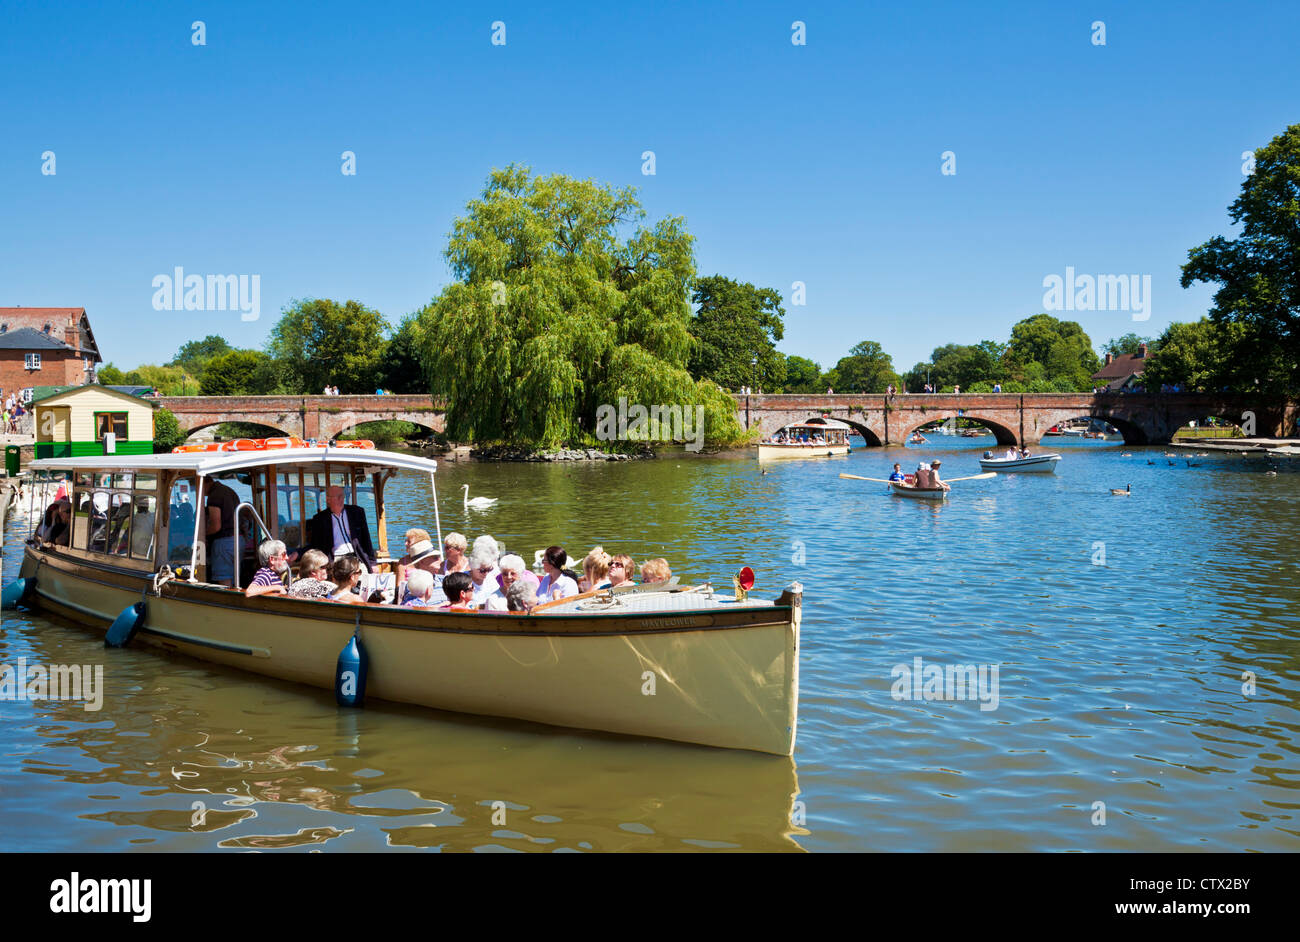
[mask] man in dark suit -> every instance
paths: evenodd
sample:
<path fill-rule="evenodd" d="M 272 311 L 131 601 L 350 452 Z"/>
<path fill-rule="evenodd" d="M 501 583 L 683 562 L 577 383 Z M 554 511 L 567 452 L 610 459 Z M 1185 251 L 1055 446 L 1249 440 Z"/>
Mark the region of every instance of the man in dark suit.
<path fill-rule="evenodd" d="M 308 533 L 310 547 L 322 551 L 331 560 L 338 555 L 345 555 L 346 551 L 335 553 L 348 544 L 370 573 L 376 570 L 376 557 L 364 511 L 358 505 L 345 505 L 343 487 L 329 486 L 326 492 L 327 509 L 319 512 L 310 519 Z"/>

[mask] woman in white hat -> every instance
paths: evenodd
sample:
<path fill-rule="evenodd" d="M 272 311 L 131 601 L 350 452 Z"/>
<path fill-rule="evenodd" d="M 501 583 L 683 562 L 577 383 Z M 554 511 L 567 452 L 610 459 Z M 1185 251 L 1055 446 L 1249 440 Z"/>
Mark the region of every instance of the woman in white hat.
<path fill-rule="evenodd" d="M 406 531 L 405 539 L 406 553 L 398 562 L 396 567 L 397 589 L 396 602 L 401 603 L 404 599 L 403 591 L 409 575 L 407 570 L 412 567 L 424 570 L 432 574 L 436 573 L 441 559 L 441 554 L 433 545 L 427 531 L 419 528 L 413 528 Z"/>

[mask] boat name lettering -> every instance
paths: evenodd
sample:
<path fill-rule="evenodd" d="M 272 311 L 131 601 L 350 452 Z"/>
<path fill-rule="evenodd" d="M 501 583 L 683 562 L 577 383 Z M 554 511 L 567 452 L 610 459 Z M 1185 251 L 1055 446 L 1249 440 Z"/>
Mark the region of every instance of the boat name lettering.
<path fill-rule="evenodd" d="M 647 628 L 661 628 L 694 627 L 697 623 L 697 619 L 692 617 L 679 617 L 677 618 L 666 618 L 648 619 L 643 622 L 643 626 Z"/>

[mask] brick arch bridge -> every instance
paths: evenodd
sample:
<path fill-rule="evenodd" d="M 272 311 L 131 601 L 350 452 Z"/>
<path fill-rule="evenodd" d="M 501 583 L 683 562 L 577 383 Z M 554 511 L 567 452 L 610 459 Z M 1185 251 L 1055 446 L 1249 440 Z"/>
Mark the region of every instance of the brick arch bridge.
<path fill-rule="evenodd" d="M 933 421 L 961 417 L 979 422 L 993 431 L 999 443 L 1036 444 L 1050 427 L 1075 417 L 1096 417 L 1115 425 L 1129 445 L 1168 443 L 1176 430 L 1191 421 L 1215 415 L 1241 424 L 1243 412 L 1255 412 L 1257 436 L 1281 437 L 1294 434 L 1300 403 L 1283 399 L 1193 393 L 1165 394 L 1064 393 L 1058 394 L 979 393 L 975 394 L 901 394 L 887 400 L 884 395 L 837 395 L 792 394 L 736 396 L 739 420 L 745 428 L 759 427 L 768 435 L 785 425 L 825 413 L 854 427 L 871 446 L 903 444 L 914 430 Z"/>
<path fill-rule="evenodd" d="M 156 401 L 176 415 L 179 426 L 188 433 L 225 422 L 255 423 L 275 429 L 285 435 L 295 435 L 304 438 L 332 438 L 362 423 L 383 420 L 399 420 L 413 423 L 437 432 L 445 430 L 443 408 L 428 395 L 346 396 L 242 396 L 220 397 L 165 397 Z"/>

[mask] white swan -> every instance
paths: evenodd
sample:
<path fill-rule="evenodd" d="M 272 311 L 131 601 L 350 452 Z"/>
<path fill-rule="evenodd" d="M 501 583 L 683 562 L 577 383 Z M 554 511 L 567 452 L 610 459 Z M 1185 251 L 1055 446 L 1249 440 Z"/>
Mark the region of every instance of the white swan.
<path fill-rule="evenodd" d="M 467 510 L 471 508 L 482 509 L 492 506 L 497 502 L 497 498 L 476 497 L 471 500 L 468 496 L 468 484 L 463 485 L 464 499 L 464 506 Z"/>

